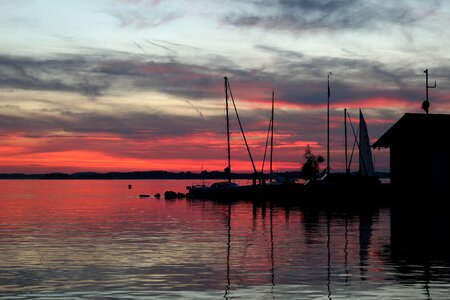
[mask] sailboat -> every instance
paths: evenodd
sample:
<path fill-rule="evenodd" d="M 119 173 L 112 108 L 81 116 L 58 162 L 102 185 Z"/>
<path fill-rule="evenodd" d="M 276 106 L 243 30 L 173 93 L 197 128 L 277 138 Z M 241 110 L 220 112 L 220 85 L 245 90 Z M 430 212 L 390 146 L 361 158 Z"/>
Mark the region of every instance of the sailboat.
<path fill-rule="evenodd" d="M 222 196 L 224 193 L 227 194 L 236 190 L 240 186 L 236 183 L 231 181 L 231 158 L 230 135 L 229 106 L 229 101 L 228 96 L 229 84 L 228 79 L 225 75 L 224 79 L 225 81 L 225 98 L 226 116 L 227 138 L 227 160 L 228 164 L 224 171 L 228 177 L 226 181 L 218 182 L 214 183 L 209 186 L 203 185 L 199 185 L 187 186 L 186 188 L 188 191 L 188 197 L 196 198 L 215 197 Z"/>
<path fill-rule="evenodd" d="M 273 121 L 274 117 L 274 92 L 272 92 L 272 107 L 265 150 L 261 172 L 257 172 L 255 165 L 244 131 L 234 100 L 228 78 L 224 76 L 225 82 L 226 123 L 227 125 L 227 158 L 228 164 L 224 171 L 228 177 L 226 181 L 216 182 L 209 186 L 203 185 L 195 185 L 186 187 L 188 191 L 187 196 L 193 198 L 225 198 L 229 199 L 234 198 L 256 198 L 263 197 L 270 193 L 275 193 L 278 189 L 276 186 L 286 183 L 286 179 L 275 176 L 273 172 L 273 137 L 274 125 Z M 254 171 L 253 184 L 240 186 L 236 183 L 231 181 L 231 164 L 230 139 L 229 95 L 231 99 L 243 139 Z M 270 170 L 268 175 L 263 175 L 264 171 L 264 164 L 269 140 L 270 136 Z"/>
<path fill-rule="evenodd" d="M 366 123 L 363 115 L 361 109 L 359 111 L 360 116 L 360 120 L 359 131 L 360 132 L 359 145 L 360 150 L 359 153 L 359 172 L 360 176 L 374 176 L 374 166 L 373 162 L 370 142 L 368 134 L 367 124 Z"/>
<path fill-rule="evenodd" d="M 345 144 L 345 160 L 346 168 L 345 173 L 332 173 L 330 166 L 330 97 L 331 93 L 330 84 L 330 78 L 331 72 L 329 72 L 327 76 L 327 159 L 326 157 L 327 167 L 324 173 L 324 176 L 317 180 L 308 181 L 305 185 L 324 186 L 332 186 L 339 187 L 351 185 L 375 185 L 379 183 L 378 177 L 374 176 L 374 167 L 370 143 L 367 126 L 361 108 L 359 111 L 359 140 L 352 127 L 352 128 L 355 139 L 354 145 L 358 145 L 359 153 L 359 170 L 357 175 L 351 175 L 349 171 L 350 169 L 347 157 L 347 116 L 350 117 L 346 109 L 344 110 Z"/>
<path fill-rule="evenodd" d="M 347 146 L 345 150 L 346 160 L 346 173 L 337 173 L 327 172 L 325 176 L 316 182 L 314 184 L 321 184 L 332 185 L 338 187 L 344 187 L 355 186 L 359 187 L 372 186 L 376 186 L 380 184 L 379 178 L 375 175 L 370 142 L 367 125 L 366 123 L 361 108 L 359 111 L 359 130 L 358 128 L 359 136 L 352 128 L 355 139 L 354 145 L 358 146 L 359 154 L 359 166 L 357 174 L 350 174 L 350 163 L 347 163 Z M 346 131 L 348 113 L 345 109 L 345 129 Z M 347 138 L 346 136 L 345 144 L 347 145 Z"/>

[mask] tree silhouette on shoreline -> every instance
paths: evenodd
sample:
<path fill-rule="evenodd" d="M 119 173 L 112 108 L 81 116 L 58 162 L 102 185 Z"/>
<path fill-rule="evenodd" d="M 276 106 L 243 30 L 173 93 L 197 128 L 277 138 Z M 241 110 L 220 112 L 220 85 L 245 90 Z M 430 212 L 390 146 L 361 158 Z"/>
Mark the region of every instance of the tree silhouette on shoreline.
<path fill-rule="evenodd" d="M 304 155 L 305 161 L 301 169 L 302 173 L 302 176 L 305 180 L 316 179 L 318 175 L 320 166 L 320 163 L 322 163 L 325 161 L 322 155 L 316 155 L 312 154 L 312 152 L 311 148 L 308 144 L 305 149 L 305 151 Z"/>

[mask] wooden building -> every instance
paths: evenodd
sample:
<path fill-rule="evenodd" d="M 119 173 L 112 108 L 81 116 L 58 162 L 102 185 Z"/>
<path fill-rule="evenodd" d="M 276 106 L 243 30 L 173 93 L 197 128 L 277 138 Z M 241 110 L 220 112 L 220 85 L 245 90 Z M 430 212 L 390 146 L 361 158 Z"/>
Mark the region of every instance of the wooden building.
<path fill-rule="evenodd" d="M 383 135 L 371 146 L 374 148 L 390 148 L 390 162 L 391 182 L 392 186 L 417 188 L 422 187 L 442 187 L 446 188 L 450 187 L 450 115 L 446 114 L 419 114 L 407 113 L 399 120 Z"/>

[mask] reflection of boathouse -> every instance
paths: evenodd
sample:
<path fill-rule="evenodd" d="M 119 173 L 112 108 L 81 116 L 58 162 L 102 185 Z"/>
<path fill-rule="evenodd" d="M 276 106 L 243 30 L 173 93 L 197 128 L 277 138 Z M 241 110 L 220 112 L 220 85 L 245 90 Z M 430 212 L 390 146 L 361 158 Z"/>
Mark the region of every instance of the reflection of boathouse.
<path fill-rule="evenodd" d="M 399 192 L 388 195 L 396 200 L 392 202 L 390 213 L 391 223 L 391 243 L 392 259 L 396 261 L 409 261 L 414 265 L 420 266 L 423 262 L 425 271 L 431 260 L 448 260 L 450 243 L 450 220 L 447 215 L 445 196 L 450 185 L 450 115 L 438 114 L 415 114 L 407 113 L 372 145 L 376 148 L 383 147 L 390 148 L 391 184 Z M 428 281 L 432 274 L 426 270 L 424 279 Z M 406 271 L 414 272 L 419 270 L 411 269 Z M 419 199 L 422 201 L 410 201 L 413 199 Z"/>
<path fill-rule="evenodd" d="M 373 148 L 390 148 L 390 162 L 391 182 L 393 186 L 431 186 L 450 187 L 450 115 L 440 114 L 417 114 L 407 113 L 382 136 L 373 144 Z"/>

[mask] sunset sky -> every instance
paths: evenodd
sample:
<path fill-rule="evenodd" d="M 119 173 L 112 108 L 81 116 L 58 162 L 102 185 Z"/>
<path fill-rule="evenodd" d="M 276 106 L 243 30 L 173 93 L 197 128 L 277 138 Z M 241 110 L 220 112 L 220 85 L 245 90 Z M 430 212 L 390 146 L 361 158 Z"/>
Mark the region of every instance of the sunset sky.
<path fill-rule="evenodd" d="M 429 68 L 430 84 L 437 80 L 437 88 L 430 90 L 430 113 L 450 113 L 450 0 L 403 0 L 389 1 L 367 0 L 261 0 L 237 1 L 199 0 L 183 1 L 169 0 L 0 0 L 0 173 L 35 173 L 52 172 L 168 170 L 181 171 L 223 170 L 226 165 L 226 131 L 223 77 L 227 75 L 257 166 L 260 170 L 270 115 L 271 93 L 275 91 L 275 136 L 274 171 L 299 170 L 305 146 L 310 144 L 315 154 L 326 155 L 326 126 L 327 74 L 331 71 L 331 167 L 337 171 L 344 169 L 344 131 L 343 109 L 348 108 L 355 126 L 358 122 L 358 108 L 363 110 L 372 143 L 406 112 L 422 113 L 420 106 L 425 97 L 425 69 Z M 251 168 L 235 116 L 232 111 L 232 170 L 249 172 Z M 388 150 L 375 152 L 375 169 L 381 171 L 388 170 Z"/>

